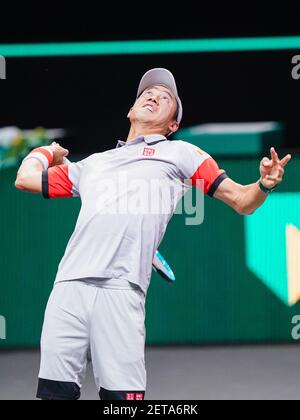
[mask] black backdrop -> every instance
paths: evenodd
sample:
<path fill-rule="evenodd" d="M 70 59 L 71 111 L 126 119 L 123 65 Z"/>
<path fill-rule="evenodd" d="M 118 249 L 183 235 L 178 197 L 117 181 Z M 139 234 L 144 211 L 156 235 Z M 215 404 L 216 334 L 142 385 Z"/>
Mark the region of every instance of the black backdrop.
<path fill-rule="evenodd" d="M 291 75 L 293 51 L 288 52 L 267 52 L 204 54 L 187 54 L 56 58 L 8 59 L 7 68 L 7 81 L 1 81 L 1 126 L 14 125 L 24 128 L 40 126 L 49 127 L 66 128 L 68 133 L 65 144 L 73 153 L 89 153 L 103 150 L 114 145 L 116 138 L 126 138 L 129 126 L 126 114 L 134 100 L 138 82 L 144 71 L 154 67 L 166 67 L 174 73 L 184 108 L 182 127 L 209 122 L 268 121 L 272 120 L 285 122 L 287 129 L 287 147 L 297 148 L 299 143 L 298 133 L 300 104 L 299 105 L 300 82 L 292 79 Z"/>
<path fill-rule="evenodd" d="M 292 79 L 292 57 L 300 51 L 291 51 L 199 54 L 178 54 L 115 56 L 7 59 L 7 81 L 0 81 L 0 126 L 15 125 L 23 128 L 44 127 L 66 128 L 68 134 L 63 143 L 73 153 L 87 154 L 113 147 L 117 138 L 126 138 L 129 128 L 126 114 L 134 100 L 139 79 L 146 70 L 155 67 L 166 67 L 175 74 L 184 109 L 182 127 L 211 122 L 281 121 L 287 126 L 286 149 L 298 149 L 299 137 L 298 133 L 300 82 Z M 36 20 L 34 25 L 28 23 L 23 15 L 15 15 L 13 24 L 4 18 L 0 31 L 0 43 L 29 42 L 70 41 L 181 38 L 293 35 L 300 33 L 299 25 L 287 21 L 267 26 L 263 23 L 231 25 L 220 24 L 183 27 L 179 25 L 172 29 L 170 25 L 159 24 L 159 32 L 151 20 L 144 25 L 138 25 L 139 32 L 132 25 L 125 30 L 116 24 L 107 31 L 107 26 L 90 24 L 84 19 L 76 26 L 65 20 L 64 25 L 54 22 L 50 27 L 42 19 Z"/>

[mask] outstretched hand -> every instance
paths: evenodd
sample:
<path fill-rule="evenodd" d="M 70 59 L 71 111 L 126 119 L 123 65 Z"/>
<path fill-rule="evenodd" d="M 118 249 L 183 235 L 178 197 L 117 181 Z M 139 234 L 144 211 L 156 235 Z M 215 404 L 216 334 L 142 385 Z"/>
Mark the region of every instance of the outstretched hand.
<path fill-rule="evenodd" d="M 264 157 L 260 164 L 260 174 L 261 176 L 260 181 L 266 188 L 271 189 L 277 186 L 282 181 L 284 174 L 284 169 L 287 164 L 291 159 L 291 154 L 286 155 L 283 159 L 280 160 L 276 151 L 273 147 L 270 150 L 271 155 L 271 159 Z"/>

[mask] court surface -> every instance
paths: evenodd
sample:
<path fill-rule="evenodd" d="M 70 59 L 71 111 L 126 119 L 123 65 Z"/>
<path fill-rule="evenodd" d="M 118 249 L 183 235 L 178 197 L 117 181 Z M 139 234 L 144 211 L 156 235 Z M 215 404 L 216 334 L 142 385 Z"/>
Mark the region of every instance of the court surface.
<path fill-rule="evenodd" d="M 212 347 L 147 347 L 146 358 L 148 376 L 148 387 L 146 395 L 147 400 L 205 400 L 226 399 L 230 400 L 243 399 L 266 399 L 271 400 L 300 399 L 300 345 L 295 345 Z M 30 400 L 35 399 L 36 384 L 39 362 L 39 352 L 35 350 L 16 350 L 12 351 L 0 350 L 0 400 Z M 88 400 L 98 399 L 90 367 L 82 392 L 82 400 Z"/>

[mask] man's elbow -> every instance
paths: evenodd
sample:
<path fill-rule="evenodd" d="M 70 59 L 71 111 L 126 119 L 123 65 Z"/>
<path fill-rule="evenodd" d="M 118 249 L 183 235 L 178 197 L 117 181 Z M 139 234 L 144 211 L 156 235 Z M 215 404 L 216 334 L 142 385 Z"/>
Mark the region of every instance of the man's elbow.
<path fill-rule="evenodd" d="M 238 214 L 242 216 L 247 216 L 251 215 L 255 213 L 256 209 L 249 208 L 243 207 L 237 206 L 239 207 L 235 207 L 237 208 L 235 209 Z"/>
<path fill-rule="evenodd" d="M 24 176 L 18 175 L 15 181 L 15 188 L 18 188 L 16 189 L 26 191 L 28 186 L 28 179 Z"/>
<path fill-rule="evenodd" d="M 254 214 L 256 211 L 256 209 L 252 209 L 250 210 L 246 210 L 243 215 L 245 216 L 249 216 Z"/>

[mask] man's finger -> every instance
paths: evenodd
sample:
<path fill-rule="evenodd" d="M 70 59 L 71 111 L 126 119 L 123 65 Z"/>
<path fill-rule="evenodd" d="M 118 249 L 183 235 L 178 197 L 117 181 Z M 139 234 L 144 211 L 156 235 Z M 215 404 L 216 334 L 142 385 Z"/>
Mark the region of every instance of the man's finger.
<path fill-rule="evenodd" d="M 265 157 L 266 158 L 263 158 L 262 162 L 263 166 L 268 167 L 272 166 L 272 162 L 269 158 Z"/>
<path fill-rule="evenodd" d="M 273 147 L 270 149 L 272 160 L 275 164 L 278 163 L 279 163 L 279 158 L 277 153 L 274 147 Z"/>
<path fill-rule="evenodd" d="M 269 181 L 276 181 L 277 177 L 276 176 L 266 175 L 266 177 L 265 178 Z"/>
<path fill-rule="evenodd" d="M 280 162 L 280 165 L 283 167 L 285 167 L 290 160 L 291 160 L 291 155 L 290 154 L 286 155 Z"/>

